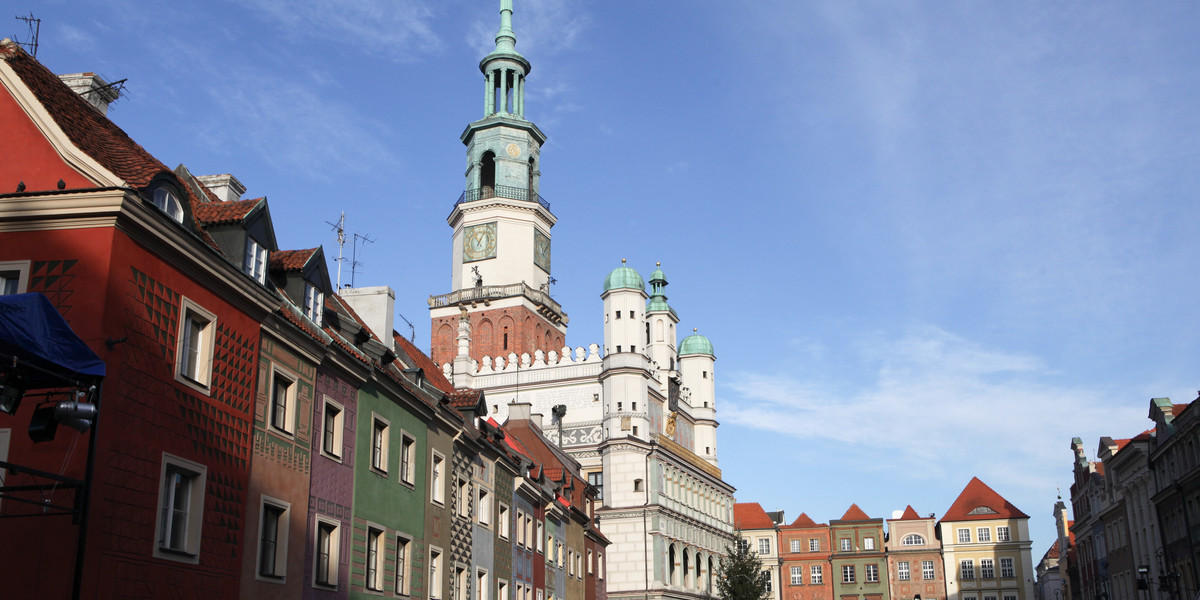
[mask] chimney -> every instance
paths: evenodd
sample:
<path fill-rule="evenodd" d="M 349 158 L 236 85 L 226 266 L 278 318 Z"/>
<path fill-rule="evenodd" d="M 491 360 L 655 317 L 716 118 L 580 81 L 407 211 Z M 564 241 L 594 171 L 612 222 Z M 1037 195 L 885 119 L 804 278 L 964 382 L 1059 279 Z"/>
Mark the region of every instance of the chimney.
<path fill-rule="evenodd" d="M 393 332 L 395 308 L 395 293 L 389 286 L 376 286 L 359 288 L 344 288 L 337 291 L 338 295 L 362 318 L 364 322 L 380 339 L 388 348 L 394 350 Z"/>
<path fill-rule="evenodd" d="M 119 97 L 119 93 L 102 78 L 94 73 L 86 72 L 59 75 L 60 80 L 71 88 L 71 90 L 86 100 L 98 111 L 106 116 L 108 105 Z"/>
<path fill-rule="evenodd" d="M 219 198 L 222 202 L 231 202 L 240 200 L 241 196 L 245 192 L 246 188 L 237 178 L 230 174 L 221 174 L 219 175 L 208 175 L 195 177 L 199 181 Z"/>
<path fill-rule="evenodd" d="M 527 402 L 513 402 L 508 405 L 508 419 L 511 421 L 528 421 L 531 417 L 531 404 Z"/>

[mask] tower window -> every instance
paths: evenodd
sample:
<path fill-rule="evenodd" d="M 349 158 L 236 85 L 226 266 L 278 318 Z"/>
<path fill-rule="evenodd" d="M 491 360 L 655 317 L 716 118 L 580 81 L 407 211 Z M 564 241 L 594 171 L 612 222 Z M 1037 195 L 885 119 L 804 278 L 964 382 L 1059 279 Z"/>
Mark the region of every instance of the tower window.
<path fill-rule="evenodd" d="M 496 174 L 495 155 L 490 151 L 484 153 L 481 159 L 480 184 L 484 195 L 480 197 L 487 197 L 489 193 L 494 192 Z"/>
<path fill-rule="evenodd" d="M 617 353 L 621 353 L 622 351 L 622 347 L 621 345 L 617 345 Z"/>
<path fill-rule="evenodd" d="M 621 317 L 621 310 L 620 312 L 619 310 L 615 312 L 615 318 L 620 319 Z"/>

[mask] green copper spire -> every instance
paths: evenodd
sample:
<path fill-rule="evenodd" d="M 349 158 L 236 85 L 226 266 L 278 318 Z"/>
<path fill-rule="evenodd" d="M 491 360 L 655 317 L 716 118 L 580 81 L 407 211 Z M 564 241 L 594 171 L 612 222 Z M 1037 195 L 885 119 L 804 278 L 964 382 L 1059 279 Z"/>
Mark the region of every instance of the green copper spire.
<path fill-rule="evenodd" d="M 501 115 L 520 119 L 524 118 L 524 80 L 531 68 L 529 62 L 515 49 L 516 39 L 512 26 L 512 0 L 501 0 L 500 5 L 501 23 L 495 38 L 496 48 L 480 62 L 480 70 L 485 76 L 485 93 L 484 116 Z"/>
<path fill-rule="evenodd" d="M 516 39 L 515 34 L 511 26 L 512 10 L 512 0 L 500 0 L 500 11 L 501 21 L 500 28 L 495 38 L 496 48 L 493 54 L 505 54 L 516 53 L 515 48 Z"/>

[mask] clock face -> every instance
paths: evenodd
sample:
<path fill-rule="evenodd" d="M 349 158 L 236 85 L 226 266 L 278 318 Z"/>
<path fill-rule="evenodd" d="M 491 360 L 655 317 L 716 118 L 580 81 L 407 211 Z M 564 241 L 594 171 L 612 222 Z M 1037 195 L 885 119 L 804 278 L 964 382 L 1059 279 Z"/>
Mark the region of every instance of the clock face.
<path fill-rule="evenodd" d="M 463 256 L 464 262 L 468 262 L 494 258 L 496 254 L 496 222 L 492 222 L 470 226 L 464 228 L 463 245 Z"/>
<path fill-rule="evenodd" d="M 539 230 L 535 229 L 534 234 L 534 246 L 535 252 L 534 261 L 536 265 L 546 272 L 550 272 L 551 257 L 550 238 Z"/>

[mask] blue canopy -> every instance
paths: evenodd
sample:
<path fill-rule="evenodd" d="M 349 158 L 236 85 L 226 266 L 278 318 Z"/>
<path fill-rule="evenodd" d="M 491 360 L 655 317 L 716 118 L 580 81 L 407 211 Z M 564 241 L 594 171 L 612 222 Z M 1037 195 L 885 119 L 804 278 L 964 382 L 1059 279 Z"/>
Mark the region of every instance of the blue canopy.
<path fill-rule="evenodd" d="M 42 293 L 27 293 L 0 297 L 0 355 L 15 356 L 19 361 L 32 365 L 45 372 L 28 369 L 21 371 L 28 389 L 68 386 L 71 379 L 85 384 L 105 376 L 105 364 L 73 331 L 61 315 Z M 0 358 L 5 363 L 12 358 Z"/>

